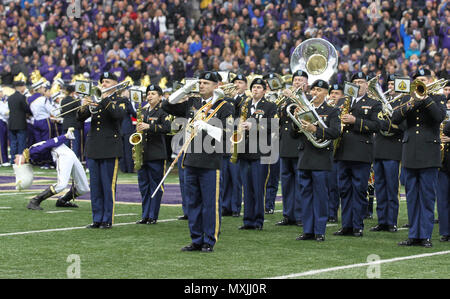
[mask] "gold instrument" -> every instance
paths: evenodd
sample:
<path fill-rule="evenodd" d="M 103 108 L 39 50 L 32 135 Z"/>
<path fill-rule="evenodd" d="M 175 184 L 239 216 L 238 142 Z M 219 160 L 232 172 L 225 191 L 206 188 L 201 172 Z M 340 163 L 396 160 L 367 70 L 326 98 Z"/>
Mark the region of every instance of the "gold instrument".
<path fill-rule="evenodd" d="M 220 85 L 219 88 L 222 89 L 226 97 L 233 97 L 236 90 L 236 85 L 235 87 L 234 83 L 226 83 L 228 84 Z"/>
<path fill-rule="evenodd" d="M 322 140 L 324 141 L 317 140 L 313 133 L 303 130 L 301 120 L 317 125 L 322 128 L 328 128 L 322 119 L 317 113 L 311 103 L 314 99 L 310 102 L 306 97 L 306 96 L 301 88 L 298 88 L 295 92 L 296 96 L 292 98 L 295 102 L 288 105 L 286 109 L 287 114 L 299 128 L 300 130 L 315 147 L 319 148 L 323 148 L 328 146 L 331 142 L 331 140 Z M 291 110 L 295 110 L 292 114 Z"/>
<path fill-rule="evenodd" d="M 93 101 L 97 104 L 101 102 L 102 98 L 101 98 L 103 94 L 109 93 L 113 94 L 121 91 L 125 89 L 129 86 L 130 82 L 131 81 L 125 80 L 113 86 L 103 89 L 97 86 L 92 87 L 89 94 L 93 99 Z M 82 107 L 86 105 L 83 105 L 79 106 L 64 112 L 54 117 L 62 117 L 62 116 L 82 108 Z M 94 109 L 96 108 L 91 108 L 91 106 L 89 106 L 90 112 L 94 114 L 98 112 Z M 77 101 L 81 99 L 77 99 L 73 101 L 67 104 L 67 105 Z"/>
<path fill-rule="evenodd" d="M 380 75 L 378 75 L 373 78 L 369 80 L 368 85 L 368 92 L 367 92 L 369 97 L 377 101 L 380 101 L 382 105 L 382 111 L 379 112 L 378 118 L 382 120 L 388 120 L 392 117 L 393 109 L 390 103 L 385 96 L 385 93 L 383 92 L 381 87 L 379 83 L 379 79 Z M 380 133 L 384 136 L 392 136 L 395 134 L 384 131 L 381 130 Z"/>
<path fill-rule="evenodd" d="M 294 73 L 298 70 L 305 70 L 308 74 L 308 85 L 311 85 L 315 81 L 319 79 L 327 81 L 337 72 L 338 62 L 338 54 L 334 46 L 329 42 L 324 39 L 318 38 L 310 38 L 299 44 L 294 50 L 290 58 L 290 64 L 291 72 Z"/>
<path fill-rule="evenodd" d="M 393 109 L 394 111 L 407 105 L 413 104 L 416 101 L 425 99 L 429 95 L 438 93 L 447 83 L 449 81 L 445 79 L 440 79 L 428 84 L 426 84 L 421 81 L 417 79 L 411 83 L 410 94 L 410 99 L 401 105 L 397 106 Z M 397 97 L 390 101 L 393 102 Z"/>
<path fill-rule="evenodd" d="M 230 160 L 231 163 L 237 163 L 238 153 L 238 145 L 243 139 L 243 129 L 240 125 L 247 120 L 247 115 L 249 106 L 252 100 L 250 97 L 242 107 L 241 109 L 241 113 L 240 118 L 237 129 L 230 138 L 230 141 L 233 147 L 233 151 Z"/>
<path fill-rule="evenodd" d="M 279 106 L 286 100 L 290 98 L 290 97 L 287 96 L 282 94 L 281 92 L 280 94 L 276 100 L 275 103 L 278 107 Z M 291 92 L 295 92 L 295 89 L 292 85 L 291 87 L 287 89 L 291 91 Z"/>
<path fill-rule="evenodd" d="M 339 118 L 341 119 L 342 116 L 349 113 L 350 108 L 352 100 L 351 99 L 349 96 L 346 96 L 341 110 L 340 113 Z M 342 133 L 344 130 L 345 125 L 341 120 L 340 136 L 336 139 L 334 141 L 334 150 L 333 148 L 334 153 L 332 154 L 334 154 L 340 145 L 340 144 L 342 137 Z"/>
<path fill-rule="evenodd" d="M 130 136 L 129 139 L 130 144 L 133 145 L 132 151 L 132 155 L 134 163 L 134 169 L 136 170 L 140 170 L 142 166 L 143 160 L 143 142 L 142 144 L 143 136 L 143 132 L 142 130 L 138 130 Z M 137 114 L 136 116 L 137 120 L 137 124 L 142 123 L 143 121 L 142 105 L 139 102 L 139 106 L 137 110 Z"/>
<path fill-rule="evenodd" d="M 440 125 L 440 137 L 441 141 L 440 145 L 441 163 L 443 162 L 445 153 L 445 150 L 448 145 L 447 143 L 443 142 L 442 141 L 442 137 L 443 139 L 444 135 L 443 131 L 445 126 L 448 122 L 450 119 L 449 120 L 449 115 L 447 114 L 444 120 Z"/>
<path fill-rule="evenodd" d="M 227 103 L 224 101 L 215 108 L 215 112 L 208 114 L 208 113 L 211 108 L 217 101 L 222 99 L 225 97 L 224 93 L 222 89 L 218 88 L 214 90 L 212 99 L 209 103 L 205 105 L 204 109 L 199 109 L 194 116 L 192 120 L 188 123 L 186 128 L 187 132 L 190 132 L 190 136 L 185 142 L 181 148 L 177 156 L 173 161 L 169 167 L 169 168 L 162 179 L 157 187 L 151 197 L 153 198 L 156 194 L 169 174 L 176 164 L 178 160 L 185 152 L 188 148 L 190 144 L 195 137 L 199 132 L 197 128 L 193 124 L 198 120 L 203 120 L 207 122 L 213 117 L 223 104 Z"/>

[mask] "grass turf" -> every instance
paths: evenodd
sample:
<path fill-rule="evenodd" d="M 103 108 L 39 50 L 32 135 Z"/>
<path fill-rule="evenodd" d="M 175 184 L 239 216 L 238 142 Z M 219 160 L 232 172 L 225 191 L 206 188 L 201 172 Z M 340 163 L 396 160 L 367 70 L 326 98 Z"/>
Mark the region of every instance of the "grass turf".
<path fill-rule="evenodd" d="M 420 247 L 399 247 L 396 243 L 407 238 L 407 228 L 396 233 L 382 232 L 370 232 L 369 228 L 376 225 L 376 219 L 366 220 L 363 238 L 333 236 L 332 233 L 340 227 L 340 223 L 328 225 L 325 242 L 307 241 L 296 241 L 295 237 L 301 232 L 301 228 L 294 226 L 279 227 L 274 224 L 282 218 L 282 205 L 277 203 L 275 215 L 265 215 L 264 231 L 242 231 L 237 229 L 242 223 L 242 217 L 223 217 L 220 236 L 213 253 L 181 252 L 180 248 L 190 243 L 188 223 L 177 219 L 182 213 L 180 205 L 162 207 L 157 225 L 138 225 L 133 223 L 140 218 L 141 208 L 139 204 L 115 203 L 115 223 L 110 230 L 91 230 L 83 227 L 91 222 L 91 210 L 89 201 L 77 201 L 79 209 L 66 209 L 56 208 L 54 198 L 42 202 L 43 211 L 30 211 L 25 208 L 30 198 L 38 192 L 9 195 L 0 187 L 0 247 L 1 257 L 0 278 L 67 278 L 67 271 L 71 264 L 68 257 L 74 254 L 80 256 L 80 278 L 148 278 L 229 279 L 266 278 L 367 262 L 368 255 L 376 254 L 381 260 L 450 250 L 450 242 L 439 242 L 438 226 L 434 225 L 433 248 L 427 249 Z M 450 260 L 447 254 L 380 264 L 379 278 L 450 278 Z M 368 265 L 300 277 L 305 278 L 367 278 Z M 407 222 L 405 201 L 400 202 L 399 226 Z M 136 182 L 136 175 L 119 173 L 119 182 Z M 36 170 L 35 175 L 54 176 L 54 171 Z M 12 175 L 12 168 L 0 168 L 0 175 Z M 175 172 L 170 177 L 168 182 L 177 183 Z M 68 230 L 49 231 L 64 228 Z"/>

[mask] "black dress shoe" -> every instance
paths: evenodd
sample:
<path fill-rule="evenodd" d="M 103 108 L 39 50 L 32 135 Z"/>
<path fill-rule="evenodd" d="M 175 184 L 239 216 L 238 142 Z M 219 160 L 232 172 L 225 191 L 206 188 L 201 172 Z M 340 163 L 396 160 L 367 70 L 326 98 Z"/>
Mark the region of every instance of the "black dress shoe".
<path fill-rule="evenodd" d="M 150 218 L 144 218 L 135 222 L 137 223 L 135 224 L 147 224 L 149 219 Z"/>
<path fill-rule="evenodd" d="M 370 231 L 386 231 L 388 230 L 388 226 L 385 224 L 379 224 L 374 227 L 370 228 Z"/>
<path fill-rule="evenodd" d="M 341 228 L 341 229 L 334 233 L 333 234 L 333 235 L 340 236 L 345 236 L 352 235 L 353 233 L 353 228 Z"/>
<path fill-rule="evenodd" d="M 327 221 L 329 223 L 337 223 L 337 218 L 335 217 L 329 217 Z"/>
<path fill-rule="evenodd" d="M 391 232 L 397 232 L 398 230 L 397 226 L 393 225 L 394 226 L 388 226 L 388 231 Z"/>
<path fill-rule="evenodd" d="M 155 219 L 149 218 L 147 224 L 157 224 L 157 220 Z"/>
<path fill-rule="evenodd" d="M 100 227 L 100 223 L 98 222 L 93 222 L 93 223 L 86 226 L 86 228 L 98 228 Z"/>
<path fill-rule="evenodd" d="M 361 229 L 354 229 L 353 232 L 353 236 L 358 237 L 362 237 L 363 235 L 363 230 Z"/>
<path fill-rule="evenodd" d="M 405 228 L 409 228 L 410 227 L 409 223 L 406 224 L 401 227 Z"/>
<path fill-rule="evenodd" d="M 432 243 L 430 239 L 425 239 L 421 240 L 421 246 L 422 246 L 426 248 L 432 248 Z"/>
<path fill-rule="evenodd" d="M 321 242 L 325 241 L 325 239 L 324 235 L 320 234 L 316 234 L 315 236 L 315 240 L 319 242 Z"/>
<path fill-rule="evenodd" d="M 232 215 L 232 217 L 240 217 L 240 212 L 233 212 Z"/>
<path fill-rule="evenodd" d="M 255 228 L 254 226 L 244 225 L 240 227 L 239 226 L 239 230 L 254 230 Z"/>
<path fill-rule="evenodd" d="M 183 216 L 178 217 L 178 220 L 188 220 L 188 216 L 187 215 L 183 215 Z"/>
<path fill-rule="evenodd" d="M 253 229 L 261 231 L 263 230 L 263 226 L 255 226 L 255 228 Z"/>
<path fill-rule="evenodd" d="M 209 245 L 211 244 L 204 243 L 202 246 L 201 251 L 204 252 L 213 252 L 213 246 Z"/>
<path fill-rule="evenodd" d="M 300 235 L 295 239 L 298 240 L 314 240 L 315 237 L 314 234 L 310 233 L 305 233 Z"/>
<path fill-rule="evenodd" d="M 303 225 L 302 221 L 296 221 L 295 224 L 297 226 L 302 227 Z"/>
<path fill-rule="evenodd" d="M 444 236 L 446 235 L 442 236 L 441 235 L 440 242 L 445 242 L 450 241 L 450 236 Z"/>
<path fill-rule="evenodd" d="M 201 251 L 202 249 L 202 245 L 197 244 L 193 243 L 190 243 L 192 244 L 186 246 L 181 249 L 181 251 Z"/>
<path fill-rule="evenodd" d="M 99 227 L 99 228 L 104 229 L 110 229 L 112 228 L 112 224 L 110 223 L 102 222 Z"/>
<path fill-rule="evenodd" d="M 421 244 L 421 240 L 419 239 L 412 239 L 410 238 L 404 241 L 399 242 L 398 245 L 401 246 L 417 246 Z"/>
<path fill-rule="evenodd" d="M 274 209 L 265 209 L 265 214 L 274 214 Z"/>
<path fill-rule="evenodd" d="M 289 218 L 283 218 L 282 220 L 276 223 L 276 225 L 282 226 L 286 226 L 292 224 L 292 222 L 287 219 Z"/>

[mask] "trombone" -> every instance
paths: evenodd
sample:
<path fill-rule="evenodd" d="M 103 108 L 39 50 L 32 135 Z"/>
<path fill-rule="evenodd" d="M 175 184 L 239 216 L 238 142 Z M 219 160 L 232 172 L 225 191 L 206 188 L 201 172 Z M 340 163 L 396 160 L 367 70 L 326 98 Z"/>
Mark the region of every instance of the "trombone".
<path fill-rule="evenodd" d="M 103 89 L 97 86 L 92 87 L 88 96 L 91 96 L 96 104 L 100 103 L 102 99 L 102 95 L 104 95 L 107 93 L 112 92 L 111 95 L 115 93 L 119 92 L 127 88 L 131 81 L 125 80 L 113 86 Z M 86 104 L 75 107 L 56 116 L 54 117 L 60 117 L 67 114 L 77 110 L 86 105 Z M 70 102 L 60 107 L 59 109 L 63 107 L 83 99 L 81 98 Z M 89 105 L 90 112 L 92 113 L 96 113 L 99 112 L 92 109 L 95 109 L 90 107 Z"/>

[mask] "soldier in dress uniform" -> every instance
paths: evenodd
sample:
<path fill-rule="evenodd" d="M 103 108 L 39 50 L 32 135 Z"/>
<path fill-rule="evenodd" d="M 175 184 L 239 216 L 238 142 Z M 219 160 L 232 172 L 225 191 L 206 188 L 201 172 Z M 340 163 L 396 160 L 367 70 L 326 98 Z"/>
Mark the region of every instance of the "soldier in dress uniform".
<path fill-rule="evenodd" d="M 359 237 L 363 236 L 364 225 L 363 220 L 367 212 L 367 195 L 368 183 L 373 155 L 373 133 L 379 131 L 378 114 L 381 110 L 381 102 L 371 99 L 367 96 L 368 84 L 366 75 L 362 72 L 357 72 L 352 77 L 351 81 L 359 87 L 358 95 L 352 101 L 350 108 L 349 113 L 341 116 L 341 120 L 345 125 L 341 137 L 340 145 L 335 152 L 335 159 L 338 164 L 338 188 L 341 201 L 341 209 L 342 228 L 333 234 L 337 235 L 351 235 Z"/>
<path fill-rule="evenodd" d="M 422 97 L 416 95 L 412 100 L 410 96 L 403 97 L 401 105 L 393 112 L 392 122 L 398 125 L 405 120 L 407 125 L 403 138 L 402 157 L 401 161 L 405 172 L 405 186 L 409 225 L 408 239 L 399 243 L 400 246 L 410 246 L 417 245 L 429 248 L 433 245 L 431 240 L 434 222 L 434 210 L 436 194 L 435 185 L 438 178 L 438 170 L 441 166 L 440 143 L 440 125 L 446 115 L 445 98 L 441 95 L 426 95 Z M 420 68 L 413 78 L 427 84 L 432 82 L 431 72 L 427 69 Z"/>
<path fill-rule="evenodd" d="M 300 139 L 299 148 L 298 164 L 300 188 L 300 192 L 302 212 L 303 233 L 296 240 L 307 240 L 314 239 L 317 241 L 325 241 L 326 224 L 328 219 L 328 204 L 329 196 L 328 185 L 329 171 L 331 171 L 333 163 L 333 142 L 323 148 L 319 148 L 313 145 L 308 139 L 305 134 L 299 134 Z M 306 121 L 302 120 L 302 131 L 311 133 L 317 141 L 331 140 L 335 139 L 339 136 L 340 130 L 339 109 L 328 105 L 325 100 L 329 86 L 326 81 L 319 79 L 314 82 L 311 86 L 311 94 L 314 100 L 312 104 L 317 113 L 322 119 L 327 127 L 320 127 Z M 298 134 L 298 128 L 294 128 L 294 132 Z"/>
<path fill-rule="evenodd" d="M 275 224 L 278 225 L 301 225 L 301 203 L 299 173 L 297 169 L 298 161 L 298 150 L 300 139 L 292 136 L 291 131 L 294 125 L 292 119 L 287 115 L 286 108 L 289 104 L 293 103 L 292 97 L 294 96 L 293 92 L 299 88 L 307 85 L 308 74 L 300 70 L 294 73 L 292 77 L 292 87 L 288 89 L 283 90 L 282 95 L 286 98 L 278 106 L 278 113 L 280 120 L 280 158 L 281 186 L 283 210 L 283 219 Z"/>
<path fill-rule="evenodd" d="M 239 229 L 253 229 L 262 230 L 264 221 L 264 202 L 266 185 L 268 177 L 268 164 L 262 163 L 261 138 L 267 137 L 267 144 L 270 144 L 271 134 L 271 119 L 275 117 L 277 108 L 275 103 L 266 100 L 264 96 L 266 89 L 266 82 L 260 78 L 256 78 L 251 82 L 250 87 L 252 94 L 252 99 L 248 100 L 244 105 L 248 105 L 247 120 L 241 124 L 245 134 L 245 152 L 238 154 L 239 164 L 241 173 L 244 192 L 244 210 L 243 225 Z"/>
<path fill-rule="evenodd" d="M 441 144 L 442 166 L 439 171 L 438 176 L 438 181 L 436 193 L 437 193 L 437 202 L 439 218 L 439 226 L 440 242 L 450 241 L 450 122 L 447 121 L 443 127 L 443 131 L 441 137 Z"/>
<path fill-rule="evenodd" d="M 374 186 L 377 199 L 377 214 L 378 224 L 369 231 L 385 231 L 396 232 L 399 207 L 399 174 L 402 146 L 403 131 L 405 128 L 405 124 L 397 125 L 393 124 L 389 117 L 385 117 L 381 111 L 378 116 L 380 124 L 380 131 L 376 133 L 374 144 L 374 160 L 373 164 L 374 176 Z M 388 88 L 394 90 L 395 75 L 388 76 Z M 390 104 L 394 108 L 399 105 L 400 100 Z"/>
<path fill-rule="evenodd" d="M 142 109 L 143 122 L 137 122 L 136 131 L 143 132 L 142 140 L 143 146 L 143 163 L 141 167 L 137 172 L 139 189 L 142 197 L 142 215 L 141 219 L 135 223 L 140 224 L 156 224 L 158 218 L 161 201 L 163 193 L 161 189 L 157 192 L 154 198 L 150 198 L 164 176 L 166 160 L 168 159 L 167 152 L 167 148 L 165 135 L 171 131 L 171 124 L 169 115 L 161 108 L 162 90 L 159 86 L 153 84 L 146 87 L 147 104 Z"/>
<path fill-rule="evenodd" d="M 224 184 L 223 189 L 222 212 L 222 216 L 230 216 L 239 217 L 242 205 L 242 183 L 241 174 L 239 170 L 239 163 L 230 163 L 230 157 L 229 155 L 223 163 L 227 163 L 227 171 L 223 175 L 229 177 L 225 181 L 230 184 Z M 233 119 L 236 120 L 240 118 L 241 110 L 248 97 L 245 93 L 247 89 L 247 78 L 241 74 L 237 74 L 231 82 L 236 86 L 236 94 L 233 98 L 229 98 L 229 100 L 232 104 L 234 108 Z M 227 139 L 225 142 L 229 142 Z"/>
<path fill-rule="evenodd" d="M 102 94 L 100 103 L 96 103 L 88 97 L 84 99 L 81 107 L 77 112 L 77 119 L 83 122 L 88 118 L 92 117 L 90 129 L 87 137 L 86 152 L 90 176 L 91 196 L 91 201 L 93 217 L 93 223 L 87 226 L 87 228 L 111 228 L 113 223 L 117 176 L 119 165 L 118 166 L 119 159 L 123 154 L 123 149 L 122 140 L 120 134 L 120 125 L 126 112 L 125 104 L 118 102 L 119 97 L 113 90 Z M 117 77 L 113 74 L 109 72 L 104 72 L 101 76 L 100 80 L 102 89 L 114 86 L 118 83 Z"/>
<path fill-rule="evenodd" d="M 212 98 L 220 80 L 217 73 L 206 71 L 199 76 L 199 91 L 201 98 L 195 97 L 189 97 L 186 101 L 178 103 L 182 99 L 175 97 L 162 103 L 162 107 L 167 113 L 177 116 L 192 119 L 199 113 L 204 113 L 206 118 L 194 120 L 193 126 L 198 133 L 182 157 L 182 166 L 185 172 L 185 195 L 187 202 L 188 221 L 192 243 L 182 248 L 182 251 L 193 251 L 212 252 L 217 241 L 220 228 L 221 215 L 220 190 L 220 171 L 223 159 L 223 145 L 222 140 L 226 126 L 226 120 L 234 113 L 233 106 L 222 99 Z"/>
<path fill-rule="evenodd" d="M 333 165 L 331 170 L 329 173 L 328 187 L 329 189 L 329 195 L 328 212 L 329 210 L 328 219 L 328 223 L 336 223 L 338 220 L 338 212 L 340 204 L 340 199 L 338 189 L 338 172 L 337 168 L 338 163 L 335 161 L 333 161 Z M 344 93 L 343 86 L 339 84 L 335 83 L 330 85 L 329 90 L 329 95 L 328 104 L 331 106 L 340 108 L 338 102 L 342 103 L 341 99 L 344 97 Z"/>

